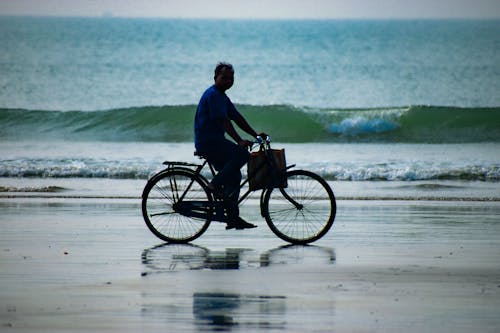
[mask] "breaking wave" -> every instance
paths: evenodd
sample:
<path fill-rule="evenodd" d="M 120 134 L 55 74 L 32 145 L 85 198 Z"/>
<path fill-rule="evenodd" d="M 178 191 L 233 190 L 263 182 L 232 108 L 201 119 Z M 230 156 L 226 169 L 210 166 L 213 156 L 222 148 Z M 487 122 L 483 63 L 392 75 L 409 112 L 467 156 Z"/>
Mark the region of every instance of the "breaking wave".
<path fill-rule="evenodd" d="M 238 105 L 238 109 L 244 114 L 255 129 L 271 134 L 274 141 L 285 142 L 385 142 L 430 143 L 493 142 L 500 142 L 500 107 L 488 108 L 470 108 L 425 106 L 391 107 L 360 109 L 326 109 L 302 108 L 285 105 L 266 105 L 262 106 Z M 0 140 L 59 140 L 137 142 L 189 142 L 193 140 L 193 121 L 196 105 L 181 105 L 177 106 L 153 106 L 95 111 L 59 111 L 12 109 L 0 109 Z"/>

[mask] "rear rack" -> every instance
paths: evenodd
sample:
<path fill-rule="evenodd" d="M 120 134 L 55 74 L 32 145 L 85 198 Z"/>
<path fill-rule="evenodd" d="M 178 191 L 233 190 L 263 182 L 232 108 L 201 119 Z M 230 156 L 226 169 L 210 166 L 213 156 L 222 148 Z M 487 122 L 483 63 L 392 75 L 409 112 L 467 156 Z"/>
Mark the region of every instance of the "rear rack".
<path fill-rule="evenodd" d="M 161 164 L 168 166 L 168 167 L 177 166 L 188 166 L 199 167 L 200 165 L 201 164 L 196 164 L 184 162 L 178 161 L 165 161 Z"/>

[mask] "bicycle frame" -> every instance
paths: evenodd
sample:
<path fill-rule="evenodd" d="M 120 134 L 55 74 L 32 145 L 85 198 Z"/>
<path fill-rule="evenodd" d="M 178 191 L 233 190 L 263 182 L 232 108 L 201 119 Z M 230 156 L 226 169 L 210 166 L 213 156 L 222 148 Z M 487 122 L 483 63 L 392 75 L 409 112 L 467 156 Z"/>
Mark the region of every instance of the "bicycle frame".
<path fill-rule="evenodd" d="M 204 160 L 202 164 L 195 164 L 183 162 L 171 161 L 165 161 L 163 164 L 167 166 L 166 171 L 177 169 L 189 170 L 195 175 L 182 194 L 176 198 L 176 208 L 181 214 L 200 218 L 206 218 L 209 210 L 213 208 L 215 212 L 210 212 L 213 221 L 225 221 L 224 214 L 224 199 L 214 197 L 215 203 L 212 207 L 208 207 L 208 202 L 204 201 L 194 201 L 184 202 L 183 200 L 191 188 L 195 178 L 199 178 L 207 185 L 208 181 L 200 172 L 208 165 L 213 178 L 216 174 L 216 170 L 210 162 L 200 155 L 199 157 Z M 260 149 L 264 152 L 265 158 L 255 169 L 252 173 L 247 175 L 246 179 L 241 182 L 238 190 L 240 190 L 263 169 L 267 165 L 274 167 L 274 160 L 269 153 L 270 151 L 270 146 L 268 141 L 264 142 L 259 142 Z M 299 209 L 303 206 L 299 204 L 289 196 L 283 188 L 278 188 L 287 199 Z M 241 195 L 238 201 L 239 206 L 254 190 L 248 189 L 245 193 Z M 266 191 L 272 188 L 272 187 L 262 189 L 261 203 Z M 295 167 L 295 164 L 284 167 L 283 173 L 289 169 Z M 177 192 L 177 186 L 174 182 L 169 185 Z M 260 215 L 263 215 L 262 210 Z"/>

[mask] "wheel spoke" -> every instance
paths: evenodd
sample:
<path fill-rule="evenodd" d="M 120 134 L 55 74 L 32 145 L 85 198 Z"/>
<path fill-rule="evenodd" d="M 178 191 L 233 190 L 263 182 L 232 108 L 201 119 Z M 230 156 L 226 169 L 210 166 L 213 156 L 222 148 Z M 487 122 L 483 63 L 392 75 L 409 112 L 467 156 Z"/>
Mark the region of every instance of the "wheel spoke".
<path fill-rule="evenodd" d="M 150 214 L 150 217 L 153 217 L 162 215 L 177 214 L 174 212 L 160 212 L 162 213 L 158 213 Z"/>

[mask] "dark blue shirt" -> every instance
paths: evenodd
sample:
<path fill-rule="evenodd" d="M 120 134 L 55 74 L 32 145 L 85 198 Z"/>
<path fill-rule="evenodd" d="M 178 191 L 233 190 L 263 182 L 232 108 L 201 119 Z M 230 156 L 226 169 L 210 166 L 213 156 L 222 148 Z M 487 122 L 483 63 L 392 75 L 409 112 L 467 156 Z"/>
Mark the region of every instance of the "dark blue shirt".
<path fill-rule="evenodd" d="M 225 131 L 222 124 L 222 120 L 226 118 L 231 119 L 235 119 L 239 114 L 232 102 L 225 94 L 216 89 L 214 84 L 205 91 L 200 99 L 196 112 L 194 123 L 195 144 L 196 150 L 203 151 L 205 147 L 212 147 L 224 140 Z"/>

